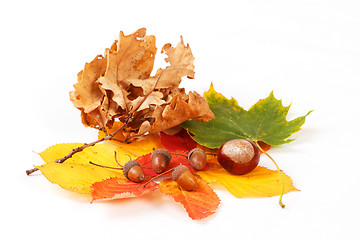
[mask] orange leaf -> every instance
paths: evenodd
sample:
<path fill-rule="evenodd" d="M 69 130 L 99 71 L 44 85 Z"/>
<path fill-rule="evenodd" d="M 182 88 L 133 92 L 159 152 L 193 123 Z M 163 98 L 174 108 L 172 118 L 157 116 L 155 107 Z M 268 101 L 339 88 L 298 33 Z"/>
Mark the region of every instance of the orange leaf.
<path fill-rule="evenodd" d="M 156 190 L 156 182 L 151 182 L 144 187 L 143 188 L 143 183 L 138 183 L 132 182 L 126 179 L 122 178 L 113 177 L 99 182 L 94 183 L 91 187 L 92 191 L 92 198 L 93 196 L 92 203 L 94 200 L 107 199 L 112 199 L 131 198 L 138 197 L 150 192 Z"/>
<path fill-rule="evenodd" d="M 182 204 L 186 210 L 190 218 L 194 220 L 201 219 L 209 216 L 213 214 L 216 210 L 220 202 L 220 200 L 216 194 L 208 184 L 203 180 L 199 177 L 197 177 L 197 182 L 198 186 L 196 190 L 190 191 L 182 190 L 179 186 L 177 182 L 171 179 L 166 179 L 160 182 L 158 186 L 159 190 L 163 193 L 170 196 L 177 202 Z"/>

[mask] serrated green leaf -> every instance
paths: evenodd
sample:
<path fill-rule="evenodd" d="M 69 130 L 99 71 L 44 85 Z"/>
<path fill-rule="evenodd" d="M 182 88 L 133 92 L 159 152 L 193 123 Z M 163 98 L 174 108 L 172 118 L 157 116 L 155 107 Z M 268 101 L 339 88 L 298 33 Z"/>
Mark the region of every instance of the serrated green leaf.
<path fill-rule="evenodd" d="M 215 115 L 215 119 L 205 123 L 192 120 L 184 122 L 181 126 L 193 134 L 193 139 L 200 144 L 210 148 L 219 148 L 225 142 L 229 140 L 238 138 L 247 139 L 254 141 L 262 141 L 270 145 L 279 145 L 293 141 L 294 139 L 289 138 L 292 134 L 300 130 L 305 121 L 305 117 L 312 112 L 310 111 L 305 115 L 289 121 L 286 119 L 290 106 L 284 107 L 281 101 L 274 97 L 273 92 L 265 99 L 260 100 L 247 111 L 240 107 L 234 98 L 228 99 L 215 91 L 211 84 L 210 90 L 203 95 L 206 98 L 211 109 Z"/>

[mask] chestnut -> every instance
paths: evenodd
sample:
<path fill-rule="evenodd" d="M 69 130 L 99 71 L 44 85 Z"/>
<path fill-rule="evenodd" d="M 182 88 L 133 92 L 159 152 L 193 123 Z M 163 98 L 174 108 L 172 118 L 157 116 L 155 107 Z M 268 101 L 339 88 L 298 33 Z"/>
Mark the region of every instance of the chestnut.
<path fill-rule="evenodd" d="M 260 157 L 260 151 L 256 144 L 252 141 L 245 139 L 235 139 L 226 142 L 221 146 L 218 152 L 218 161 L 221 166 L 228 171 L 232 173 L 238 174 L 240 175 L 245 174 L 251 171 L 258 165 Z"/>

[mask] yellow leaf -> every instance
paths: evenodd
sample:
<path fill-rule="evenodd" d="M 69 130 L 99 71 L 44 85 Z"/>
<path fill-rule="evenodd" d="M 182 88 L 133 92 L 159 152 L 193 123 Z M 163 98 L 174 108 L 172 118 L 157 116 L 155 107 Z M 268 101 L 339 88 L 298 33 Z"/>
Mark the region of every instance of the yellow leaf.
<path fill-rule="evenodd" d="M 125 178 L 121 171 L 111 170 L 103 168 L 88 164 L 80 164 L 64 162 L 63 164 L 52 162 L 37 167 L 50 182 L 57 184 L 61 187 L 68 190 L 79 193 L 86 194 L 91 194 L 91 188 L 90 188 L 93 183 L 97 182 L 109 177 L 114 177 Z"/>
<path fill-rule="evenodd" d="M 117 159 L 120 164 L 124 164 L 131 158 L 133 159 L 137 157 L 133 153 L 122 148 L 116 145 L 109 143 L 105 143 L 101 144 L 98 144 L 94 146 L 85 148 L 84 150 L 80 152 L 75 154 L 70 158 L 66 160 L 66 163 L 72 163 L 81 164 L 79 163 L 87 164 L 91 161 L 100 164 L 112 167 L 119 167 L 116 163 L 114 156 L 114 152 L 117 151 Z M 53 163 L 54 161 L 63 157 L 70 153 L 72 149 L 76 148 L 84 144 L 78 143 L 66 143 L 64 144 L 57 144 L 50 147 L 46 149 L 46 150 L 39 154 L 43 159 L 47 163 Z"/>
<path fill-rule="evenodd" d="M 44 163 L 49 163 L 53 162 L 59 158 L 61 158 L 70 153 L 72 149 L 79 147 L 84 144 L 78 143 L 67 143 L 63 144 L 57 144 L 49 147 L 44 151 L 38 154 L 42 157 L 41 158 L 46 162 Z"/>
<path fill-rule="evenodd" d="M 251 197 L 268 197 L 280 195 L 282 190 L 282 183 L 281 178 L 278 171 L 275 171 L 259 166 L 249 173 L 244 175 L 238 175 L 232 174 L 228 172 L 217 164 L 213 168 L 203 171 L 196 172 L 206 181 L 209 182 L 217 182 L 221 184 L 226 187 L 229 192 L 234 196 L 238 198 Z M 285 185 L 285 189 L 284 193 L 287 193 L 291 191 L 299 191 L 293 185 L 290 177 L 283 173 L 284 177 Z"/>
<path fill-rule="evenodd" d="M 91 185 L 94 183 L 110 177 L 117 177 L 124 178 L 121 170 L 113 170 L 93 165 L 89 163 L 90 161 L 97 164 L 110 167 L 120 167 L 115 160 L 115 151 L 117 154 L 117 159 L 120 164 L 123 165 L 131 159 L 135 159 L 140 155 L 146 154 L 151 152 L 153 148 L 161 147 L 160 137 L 156 135 L 143 141 L 136 142 L 129 144 L 119 144 L 105 143 L 86 148 L 82 151 L 75 154 L 63 163 L 55 163 L 55 160 L 59 159 L 67 155 L 73 149 L 83 145 L 80 143 L 70 143 L 53 145 L 40 154 L 46 164 L 37 167 L 50 182 L 57 184 L 63 188 L 74 192 L 90 194 L 91 192 Z"/>

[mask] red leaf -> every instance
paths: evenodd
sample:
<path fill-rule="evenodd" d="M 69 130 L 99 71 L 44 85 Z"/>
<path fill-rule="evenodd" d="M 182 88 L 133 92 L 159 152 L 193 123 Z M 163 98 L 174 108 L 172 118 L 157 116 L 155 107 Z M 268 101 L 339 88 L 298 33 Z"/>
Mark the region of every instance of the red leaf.
<path fill-rule="evenodd" d="M 92 191 L 92 203 L 94 200 L 107 199 L 112 199 L 131 198 L 138 197 L 145 194 L 156 190 L 157 186 L 156 182 L 151 182 L 144 187 L 143 186 L 144 183 L 136 183 L 123 178 L 113 177 L 115 178 L 111 178 L 98 182 L 94 183 L 91 187 Z"/>
<path fill-rule="evenodd" d="M 186 210 L 190 218 L 194 220 L 201 219 L 209 216 L 214 214 L 220 203 L 220 200 L 216 194 L 208 184 L 203 180 L 199 177 L 197 177 L 197 181 L 198 185 L 197 189 L 193 191 L 182 190 L 177 183 L 177 182 L 171 179 L 166 179 L 160 182 L 158 186 L 159 190 L 163 193 L 170 196 L 177 202 L 182 204 Z"/>
<path fill-rule="evenodd" d="M 162 132 L 160 133 L 161 141 L 162 144 L 168 151 L 173 152 L 179 152 L 183 153 L 188 152 L 193 149 L 197 147 L 197 143 L 189 136 L 188 132 L 184 129 L 183 128 L 180 132 L 174 135 L 168 135 Z"/>
<path fill-rule="evenodd" d="M 154 176 L 158 175 L 152 168 L 151 153 L 145 155 L 143 155 L 135 159 L 141 166 L 143 169 L 146 176 Z M 168 169 L 174 168 L 180 164 L 187 166 L 190 170 L 193 170 L 189 164 L 189 163 L 186 157 L 184 156 L 173 154 L 171 154 L 172 156 L 171 160 L 169 164 Z"/>

